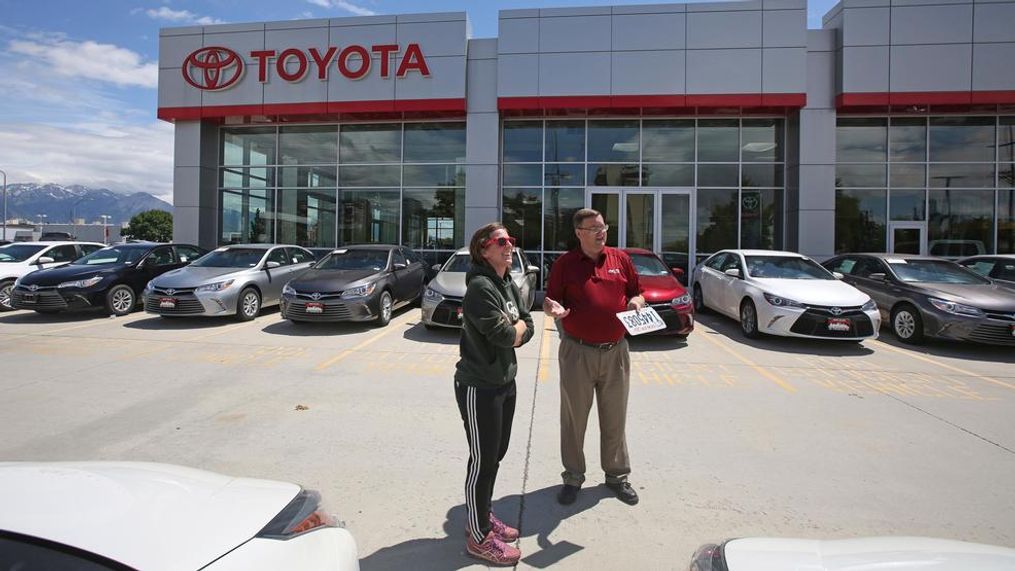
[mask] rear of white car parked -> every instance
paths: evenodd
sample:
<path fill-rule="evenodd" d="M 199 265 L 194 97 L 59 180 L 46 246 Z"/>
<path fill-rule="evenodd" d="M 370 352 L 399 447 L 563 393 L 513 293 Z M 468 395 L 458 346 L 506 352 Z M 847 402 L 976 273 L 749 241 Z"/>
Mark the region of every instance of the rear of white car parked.
<path fill-rule="evenodd" d="M 762 334 L 798 337 L 836 339 L 858 341 L 877 337 L 881 322 L 877 306 L 868 295 L 845 283 L 809 258 L 793 252 L 758 250 L 722 250 L 695 267 L 692 287 L 696 311 L 712 309 L 739 321 L 744 335 L 752 339 Z"/>

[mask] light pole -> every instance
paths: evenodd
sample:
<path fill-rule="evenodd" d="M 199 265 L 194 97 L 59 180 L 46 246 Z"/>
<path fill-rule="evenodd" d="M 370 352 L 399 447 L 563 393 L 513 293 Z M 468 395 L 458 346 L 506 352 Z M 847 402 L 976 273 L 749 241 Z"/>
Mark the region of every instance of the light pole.
<path fill-rule="evenodd" d="M 109 237 L 107 225 L 109 220 L 112 216 L 103 214 L 99 216 L 103 219 L 103 241 L 105 244 L 109 244 Z"/>
<path fill-rule="evenodd" d="M 2 225 L 3 229 L 3 233 L 0 237 L 0 240 L 6 240 L 7 212 L 7 176 L 5 171 L 0 170 L 0 174 L 2 174 L 3 180 L 3 220 Z"/>

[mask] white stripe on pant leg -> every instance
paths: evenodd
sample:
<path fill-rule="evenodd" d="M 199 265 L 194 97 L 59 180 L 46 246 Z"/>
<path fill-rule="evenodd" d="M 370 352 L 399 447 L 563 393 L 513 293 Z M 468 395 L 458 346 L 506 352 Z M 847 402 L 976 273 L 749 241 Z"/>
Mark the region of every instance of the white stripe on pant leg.
<path fill-rule="evenodd" d="M 481 461 L 481 450 L 476 412 L 476 388 L 467 386 L 467 414 L 469 422 L 470 438 L 470 453 L 472 457 L 472 464 L 467 479 L 466 488 L 467 510 L 470 532 L 476 542 L 480 543 L 483 539 L 477 511 L 476 492 Z"/>

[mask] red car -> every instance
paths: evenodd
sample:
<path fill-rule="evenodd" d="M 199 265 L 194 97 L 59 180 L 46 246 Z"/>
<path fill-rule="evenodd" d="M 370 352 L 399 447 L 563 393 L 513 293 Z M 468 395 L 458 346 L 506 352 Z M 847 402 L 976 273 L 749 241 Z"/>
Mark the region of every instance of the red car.
<path fill-rule="evenodd" d="M 644 291 L 644 296 L 647 302 L 662 318 L 666 324 L 666 328 L 650 333 L 657 335 L 673 335 L 679 338 L 685 338 L 693 331 L 694 319 L 693 302 L 691 296 L 676 277 L 676 269 L 670 270 L 657 255 L 650 251 L 636 248 L 623 249 L 631 258 L 638 274 L 640 283 Z"/>

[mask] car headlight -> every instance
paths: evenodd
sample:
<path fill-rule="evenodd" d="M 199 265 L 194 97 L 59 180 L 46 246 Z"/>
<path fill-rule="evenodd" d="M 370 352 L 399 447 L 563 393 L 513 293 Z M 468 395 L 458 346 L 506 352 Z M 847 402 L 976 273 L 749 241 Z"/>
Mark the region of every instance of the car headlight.
<path fill-rule="evenodd" d="M 928 298 L 928 301 L 936 308 L 947 313 L 971 317 L 982 317 L 985 315 L 983 311 L 974 307 L 936 298 Z"/>
<path fill-rule="evenodd" d="M 774 306 L 781 307 L 806 308 L 806 306 L 799 302 L 767 293 L 766 292 L 764 295 L 765 300 L 770 304 Z"/>
<path fill-rule="evenodd" d="M 96 276 L 86 279 L 59 283 L 57 288 L 87 288 L 97 284 L 104 278 L 101 276 Z"/>
<path fill-rule="evenodd" d="M 424 299 L 427 301 L 434 302 L 436 303 L 442 301 L 444 296 L 440 293 L 433 289 L 429 287 L 427 287 L 424 292 Z"/>
<path fill-rule="evenodd" d="M 692 296 L 686 293 L 682 295 L 671 300 L 671 306 L 684 306 L 692 304 Z"/>
<path fill-rule="evenodd" d="M 216 292 L 221 291 L 228 288 L 233 284 L 235 280 L 230 279 L 225 281 L 202 285 L 197 287 L 195 291 L 198 292 Z"/>
<path fill-rule="evenodd" d="M 147 283 L 145 287 L 145 291 L 152 291 L 150 290 L 154 289 L 153 280 L 148 282 Z"/>
<path fill-rule="evenodd" d="M 344 299 L 348 299 L 364 297 L 371 295 L 374 291 L 376 287 L 376 282 L 348 289 L 342 293 L 341 298 Z"/>
<path fill-rule="evenodd" d="M 872 298 L 862 305 L 861 310 L 864 311 L 874 311 L 878 309 L 876 302 Z"/>
<path fill-rule="evenodd" d="M 282 295 L 287 296 L 294 297 L 296 294 L 296 290 L 293 288 L 288 283 L 283 287 L 282 291 Z"/>

